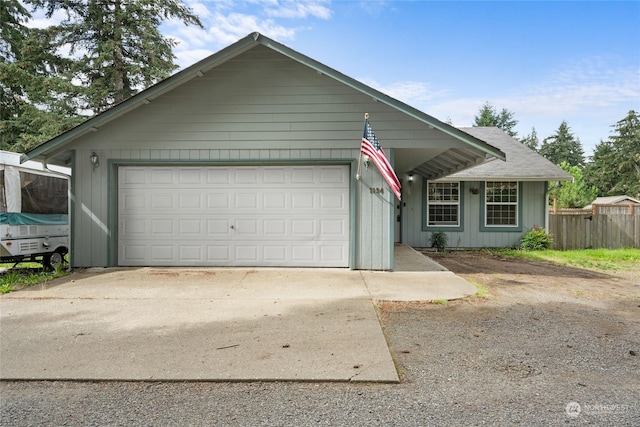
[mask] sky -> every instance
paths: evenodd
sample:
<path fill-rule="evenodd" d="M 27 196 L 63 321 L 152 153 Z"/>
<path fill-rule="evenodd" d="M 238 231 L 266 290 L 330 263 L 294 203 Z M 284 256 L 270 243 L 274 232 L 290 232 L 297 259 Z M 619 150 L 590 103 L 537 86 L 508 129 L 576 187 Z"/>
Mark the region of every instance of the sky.
<path fill-rule="evenodd" d="M 529 135 L 534 127 L 541 143 L 556 132 L 564 119 L 580 141 L 588 157 L 597 143 L 610 137 L 616 122 L 627 116 L 629 110 L 640 111 L 640 0 L 615 1 L 411 1 L 310 0 L 306 1 L 272 0 L 183 0 L 200 18 L 206 28 L 186 27 L 180 22 L 164 21 L 160 31 L 179 42 L 174 51 L 179 68 L 185 68 L 256 31 L 441 120 L 458 127 L 471 126 L 481 107 L 488 102 L 499 111 L 505 108 L 514 114 L 519 139 Z"/>

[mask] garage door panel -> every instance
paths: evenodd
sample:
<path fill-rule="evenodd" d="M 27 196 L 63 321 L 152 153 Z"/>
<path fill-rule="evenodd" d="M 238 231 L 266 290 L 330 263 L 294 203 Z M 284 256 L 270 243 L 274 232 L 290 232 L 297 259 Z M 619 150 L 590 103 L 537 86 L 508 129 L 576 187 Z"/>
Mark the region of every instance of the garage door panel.
<path fill-rule="evenodd" d="M 150 205 L 152 209 L 172 209 L 174 206 L 174 198 L 172 194 L 167 194 L 162 193 L 162 194 L 149 194 L 150 201 Z"/>
<path fill-rule="evenodd" d="M 123 232 L 129 235 L 135 235 L 144 236 L 148 234 L 147 225 L 147 220 L 143 219 L 130 218 L 122 222 L 123 224 L 122 228 Z"/>
<path fill-rule="evenodd" d="M 219 167 L 215 168 L 208 168 L 206 171 L 206 180 L 207 184 L 218 185 L 224 185 L 226 186 L 230 184 L 230 179 L 229 172 L 228 168 Z"/>
<path fill-rule="evenodd" d="M 276 184 L 287 185 L 287 177 L 286 170 L 283 166 L 282 168 L 275 167 L 268 169 L 263 170 L 263 183 L 268 184 Z"/>
<path fill-rule="evenodd" d="M 257 264 L 259 262 L 258 253 L 259 251 L 257 246 L 253 244 L 247 245 L 235 245 L 235 257 L 238 262 L 243 263 L 249 262 Z"/>
<path fill-rule="evenodd" d="M 292 170 L 291 180 L 291 184 L 308 184 L 312 185 L 315 184 L 315 168 L 311 167 L 300 167 L 293 167 Z"/>
<path fill-rule="evenodd" d="M 203 261 L 203 247 L 199 245 L 183 245 L 179 247 L 180 252 L 179 255 L 179 259 L 184 262 L 191 264 L 192 263 L 198 263 Z"/>
<path fill-rule="evenodd" d="M 150 257 L 149 262 L 154 263 L 165 263 L 170 261 L 175 258 L 175 247 L 172 245 L 149 245 L 150 249 L 148 252 Z"/>
<path fill-rule="evenodd" d="M 302 209 L 315 209 L 315 204 L 314 206 L 315 199 L 314 195 L 306 192 L 302 193 L 292 193 L 291 197 L 292 199 L 292 208 L 297 210 Z"/>
<path fill-rule="evenodd" d="M 176 170 L 165 168 L 151 168 L 149 172 L 150 172 L 148 178 L 150 178 L 145 180 L 145 185 L 148 181 L 151 184 L 167 184 L 171 185 L 175 180 L 174 175 Z"/>
<path fill-rule="evenodd" d="M 231 169 L 234 178 L 232 184 L 249 184 L 258 185 L 258 168 L 241 167 Z"/>
<path fill-rule="evenodd" d="M 180 194 L 178 198 L 179 202 L 178 207 L 183 210 L 196 209 L 199 211 L 201 210 L 202 206 L 201 200 L 202 196 L 200 193 L 192 193 L 188 192 L 184 194 Z"/>
<path fill-rule="evenodd" d="M 291 235 L 295 237 L 303 237 L 308 238 L 316 234 L 316 221 L 313 219 L 295 219 L 291 221 L 292 223 L 292 230 Z"/>
<path fill-rule="evenodd" d="M 254 193 L 240 193 L 235 195 L 234 204 L 234 208 L 241 211 L 244 209 L 250 210 L 253 213 L 258 206 L 258 195 Z"/>
<path fill-rule="evenodd" d="M 264 262 L 281 264 L 286 262 L 289 258 L 289 251 L 287 245 L 265 245 L 262 249 L 263 253 L 262 258 Z"/>
<path fill-rule="evenodd" d="M 179 221 L 179 231 L 180 235 L 186 236 L 195 235 L 199 235 L 202 233 L 202 229 L 201 224 L 202 220 L 198 219 L 183 219 Z"/>
<path fill-rule="evenodd" d="M 282 219 L 266 219 L 262 221 L 263 227 L 263 233 L 271 238 L 274 236 L 288 236 L 289 232 L 288 233 L 287 221 Z"/>
<path fill-rule="evenodd" d="M 217 265 L 224 265 L 232 263 L 232 258 L 231 254 L 233 249 L 227 245 L 221 244 L 216 246 L 209 245 L 207 248 L 208 260 Z"/>
<path fill-rule="evenodd" d="M 175 220 L 171 219 L 149 219 L 151 226 L 151 235 L 158 235 L 173 236 L 175 233 L 175 229 L 174 224 Z"/>
<path fill-rule="evenodd" d="M 120 250 L 122 254 L 123 258 L 129 260 L 130 262 L 134 262 L 138 261 L 143 262 L 146 260 L 147 255 L 149 251 L 146 245 L 138 244 L 131 244 L 124 247 Z"/>
<path fill-rule="evenodd" d="M 206 195 L 207 205 L 206 205 L 208 209 L 228 210 L 231 206 L 231 195 L 225 192 L 208 192 Z"/>
<path fill-rule="evenodd" d="M 219 238 L 224 236 L 228 236 L 232 233 L 231 225 L 230 221 L 225 219 L 218 219 L 220 220 L 212 219 L 207 219 L 207 236 L 213 236 Z"/>
<path fill-rule="evenodd" d="M 291 247 L 291 257 L 295 262 L 304 263 L 316 263 L 316 246 L 305 245 L 293 244 Z"/>
<path fill-rule="evenodd" d="M 145 209 L 148 205 L 146 197 L 144 194 L 126 194 L 122 199 L 121 206 L 124 211 L 131 211 L 136 212 L 142 209 Z"/>
<path fill-rule="evenodd" d="M 315 166 L 275 167 L 120 167 L 118 177 L 118 265 L 194 266 L 199 265 L 236 266 L 309 266 L 348 267 L 349 251 L 349 166 Z"/>
<path fill-rule="evenodd" d="M 320 175 L 319 178 L 319 183 L 324 184 L 348 184 L 349 176 L 348 169 L 344 168 L 340 169 L 337 169 L 333 167 L 319 167 L 318 171 Z"/>
<path fill-rule="evenodd" d="M 262 195 L 262 205 L 264 209 L 269 210 L 280 210 L 288 208 L 289 195 L 282 192 L 276 193 L 267 193 Z"/>
<path fill-rule="evenodd" d="M 338 194 L 327 192 L 319 195 L 319 204 L 321 209 L 326 210 L 334 210 L 338 212 L 342 212 L 348 210 L 348 201 L 342 194 Z"/>
<path fill-rule="evenodd" d="M 321 260 L 325 262 L 329 262 L 338 261 L 343 258 L 346 254 L 343 252 L 344 250 L 343 246 L 339 244 L 325 244 L 320 246 L 320 256 Z"/>
<path fill-rule="evenodd" d="M 344 234 L 346 225 L 343 219 L 334 219 L 330 220 L 320 220 L 320 234 L 324 236 L 341 236 Z"/>
<path fill-rule="evenodd" d="M 146 179 L 148 174 L 141 168 L 131 169 L 123 170 L 120 176 L 120 184 L 121 186 L 125 185 L 146 184 Z"/>
<path fill-rule="evenodd" d="M 202 175 L 203 171 L 199 168 L 182 168 L 178 170 L 178 182 L 183 185 L 194 184 L 201 184 L 203 177 Z"/>

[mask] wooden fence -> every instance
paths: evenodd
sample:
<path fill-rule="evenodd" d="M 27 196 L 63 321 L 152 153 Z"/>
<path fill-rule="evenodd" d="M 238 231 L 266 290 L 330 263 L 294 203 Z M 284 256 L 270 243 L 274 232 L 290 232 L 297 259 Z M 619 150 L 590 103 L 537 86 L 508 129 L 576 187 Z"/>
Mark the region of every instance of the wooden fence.
<path fill-rule="evenodd" d="M 563 250 L 595 248 L 640 248 L 640 203 L 631 205 L 593 205 L 592 209 L 587 210 L 581 209 L 561 209 L 550 212 L 549 219 L 549 233 L 553 235 L 554 242 L 553 249 Z"/>

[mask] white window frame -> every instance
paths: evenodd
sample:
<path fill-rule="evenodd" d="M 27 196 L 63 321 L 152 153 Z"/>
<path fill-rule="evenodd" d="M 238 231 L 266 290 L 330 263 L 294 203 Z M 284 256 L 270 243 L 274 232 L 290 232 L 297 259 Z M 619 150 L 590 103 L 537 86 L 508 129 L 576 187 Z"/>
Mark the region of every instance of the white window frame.
<path fill-rule="evenodd" d="M 430 228 L 437 227 L 459 228 L 461 219 L 461 185 L 459 181 L 439 182 L 427 181 L 427 195 L 426 199 L 427 203 L 426 222 L 426 226 Z M 456 224 L 444 222 L 431 222 L 431 217 L 430 208 L 433 206 L 456 206 Z M 445 190 L 451 190 L 448 195 L 453 195 L 453 185 L 455 185 L 456 194 L 456 198 L 445 198 L 447 195 Z M 436 191 L 439 186 L 443 190 L 439 193 Z M 440 194 L 441 198 L 436 198 L 436 194 Z M 434 190 L 431 189 L 433 185 Z"/>
<path fill-rule="evenodd" d="M 520 199 L 519 182 L 517 181 L 493 180 L 495 181 L 485 181 L 484 204 L 485 213 L 484 226 L 488 228 L 508 227 L 519 228 L 519 205 Z M 496 206 L 500 207 L 505 206 L 514 206 L 514 223 L 489 224 L 489 206 Z M 515 189 L 515 194 L 508 193 L 499 196 L 502 200 L 489 200 L 489 189 L 499 186 L 504 186 L 506 183 L 510 187 L 509 190 Z"/>

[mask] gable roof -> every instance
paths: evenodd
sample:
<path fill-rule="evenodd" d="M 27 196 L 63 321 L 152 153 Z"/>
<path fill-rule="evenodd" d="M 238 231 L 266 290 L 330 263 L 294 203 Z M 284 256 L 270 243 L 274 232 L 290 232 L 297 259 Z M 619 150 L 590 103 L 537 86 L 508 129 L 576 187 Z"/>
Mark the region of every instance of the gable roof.
<path fill-rule="evenodd" d="M 536 152 L 532 150 L 497 127 L 468 127 L 459 129 L 465 132 L 487 142 L 499 149 L 506 154 L 506 162 L 490 161 L 450 175 L 443 179 L 470 180 L 491 180 L 504 179 L 524 181 L 568 181 L 574 179 L 571 175 Z"/>
<path fill-rule="evenodd" d="M 588 205 L 583 208 L 586 209 L 591 209 L 593 204 L 603 204 L 607 205 L 612 204 L 640 204 L 640 200 L 634 198 L 626 195 L 620 195 L 618 196 L 614 196 L 598 197 Z"/>
<path fill-rule="evenodd" d="M 477 157 L 480 153 L 485 158 L 494 158 L 505 159 L 504 153 L 498 149 L 468 133 L 464 132 L 368 86 L 264 36 L 256 32 L 162 81 L 140 92 L 132 97 L 89 119 L 77 126 L 26 152 L 22 157 L 22 161 L 38 158 L 53 163 L 69 162 L 70 154 L 64 154 L 64 146 L 74 140 L 141 106 L 220 65 L 258 45 L 264 46 L 362 93 L 379 102 L 383 103 L 452 137 L 469 145 Z M 448 158 L 445 152 L 440 157 L 457 163 L 456 157 Z"/>

